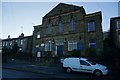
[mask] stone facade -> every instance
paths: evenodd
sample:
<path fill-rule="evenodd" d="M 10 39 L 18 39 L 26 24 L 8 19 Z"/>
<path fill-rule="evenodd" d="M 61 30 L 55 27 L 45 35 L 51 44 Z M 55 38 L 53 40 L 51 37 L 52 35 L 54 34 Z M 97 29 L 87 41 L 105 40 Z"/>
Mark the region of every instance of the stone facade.
<path fill-rule="evenodd" d="M 115 18 L 111 18 L 110 21 L 110 34 L 112 42 L 115 47 L 120 48 L 120 17 L 113 17 Z"/>
<path fill-rule="evenodd" d="M 4 48 L 5 47 L 9 49 L 9 48 L 12 49 L 12 46 L 16 43 L 17 43 L 20 51 L 25 53 L 30 54 L 32 51 L 32 36 L 24 36 L 23 32 L 18 38 L 10 38 L 10 37 L 9 35 L 7 39 L 2 39 L 2 47 Z"/>
<path fill-rule="evenodd" d="M 86 14 L 84 8 L 78 6 L 61 3 L 60 3 L 47 14 L 43 17 L 42 24 L 40 25 L 34 26 L 33 37 L 33 47 L 32 54 L 35 55 L 36 55 L 37 52 L 41 51 L 44 56 L 44 53 L 50 51 L 52 55 L 52 56 L 65 55 L 75 49 L 81 50 L 81 54 L 84 55 L 85 55 L 85 52 L 86 48 L 91 47 L 93 47 L 95 50 L 96 51 L 95 54 L 96 55 L 98 56 L 102 54 L 103 48 L 103 42 L 102 25 L 102 19 L 101 12 L 98 12 L 90 14 Z"/>

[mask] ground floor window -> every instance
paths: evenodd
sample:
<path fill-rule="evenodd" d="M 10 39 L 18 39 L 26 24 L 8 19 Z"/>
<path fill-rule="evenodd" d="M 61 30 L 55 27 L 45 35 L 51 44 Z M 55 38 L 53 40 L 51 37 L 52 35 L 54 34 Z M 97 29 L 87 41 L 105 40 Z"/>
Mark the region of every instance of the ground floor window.
<path fill-rule="evenodd" d="M 52 44 L 50 43 L 46 43 L 45 46 L 45 51 L 52 51 Z"/>
<path fill-rule="evenodd" d="M 72 40 L 74 41 L 68 41 L 68 51 L 73 51 L 71 50 L 77 49 L 77 40 Z"/>

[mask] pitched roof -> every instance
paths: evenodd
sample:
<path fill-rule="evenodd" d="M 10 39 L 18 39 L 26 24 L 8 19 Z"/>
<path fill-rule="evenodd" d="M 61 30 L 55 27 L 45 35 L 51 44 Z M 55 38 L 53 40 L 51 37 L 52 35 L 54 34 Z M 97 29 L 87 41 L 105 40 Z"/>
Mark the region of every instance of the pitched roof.
<path fill-rule="evenodd" d="M 46 18 L 57 15 L 64 13 L 73 11 L 78 10 L 80 10 L 82 7 L 68 4 L 62 3 L 60 3 L 48 13 L 42 18 Z"/>

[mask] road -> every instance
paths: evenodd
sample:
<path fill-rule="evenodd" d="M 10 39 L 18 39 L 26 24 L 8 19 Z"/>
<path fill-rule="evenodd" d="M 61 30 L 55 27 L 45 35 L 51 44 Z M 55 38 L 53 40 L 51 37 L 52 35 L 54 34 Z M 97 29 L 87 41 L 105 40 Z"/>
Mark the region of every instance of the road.
<path fill-rule="evenodd" d="M 7 69 L 2 69 L 2 77 L 5 78 L 55 78 L 50 75 L 39 74 L 30 72 L 19 71 Z"/>
<path fill-rule="evenodd" d="M 120 80 L 119 75 L 118 73 L 114 71 L 110 71 L 110 74 L 108 76 L 96 77 L 94 75 L 90 74 L 82 73 L 74 72 L 70 74 L 66 73 L 65 71 L 61 71 L 61 72 L 55 75 L 52 75 L 40 74 L 29 72 L 19 71 L 7 69 L 3 69 L 3 70 L 2 74 L 3 78 L 36 78 L 34 79 L 39 78 L 45 79 L 58 78 L 62 78 L 60 79 L 67 78 L 74 79 L 78 78 L 76 79 L 90 80 Z"/>

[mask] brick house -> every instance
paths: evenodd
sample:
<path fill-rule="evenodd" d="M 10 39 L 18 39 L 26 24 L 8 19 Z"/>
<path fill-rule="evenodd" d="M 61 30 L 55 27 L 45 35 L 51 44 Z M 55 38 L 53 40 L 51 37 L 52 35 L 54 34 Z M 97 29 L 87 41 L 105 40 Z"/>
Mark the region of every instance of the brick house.
<path fill-rule="evenodd" d="M 103 48 L 103 41 L 102 24 L 102 17 L 101 12 L 92 13 L 87 15 L 83 7 L 72 5 L 61 3 L 60 3 L 48 13 L 43 17 L 42 24 L 40 25 L 34 26 L 33 37 L 33 48 L 32 52 L 33 56 L 37 55 L 37 52 L 42 52 L 43 56 L 46 52 L 51 52 L 50 54 L 53 56 L 65 55 L 75 49 L 80 50 L 82 55 L 85 55 L 85 52 L 86 48 L 91 47 L 92 47 L 96 50 L 95 51 L 94 55 L 98 56 L 102 54 Z"/>
<path fill-rule="evenodd" d="M 111 40 L 114 46 L 118 48 L 120 48 L 120 17 L 114 17 L 110 19 L 110 32 Z"/>
<path fill-rule="evenodd" d="M 24 36 L 23 32 L 18 38 L 10 38 L 10 37 L 9 35 L 7 39 L 2 39 L 2 43 L 0 44 L 2 44 L 2 48 L 6 47 L 8 49 L 12 49 L 13 45 L 16 43 L 17 43 L 20 51 L 25 53 L 30 54 L 32 51 L 32 36 Z"/>

